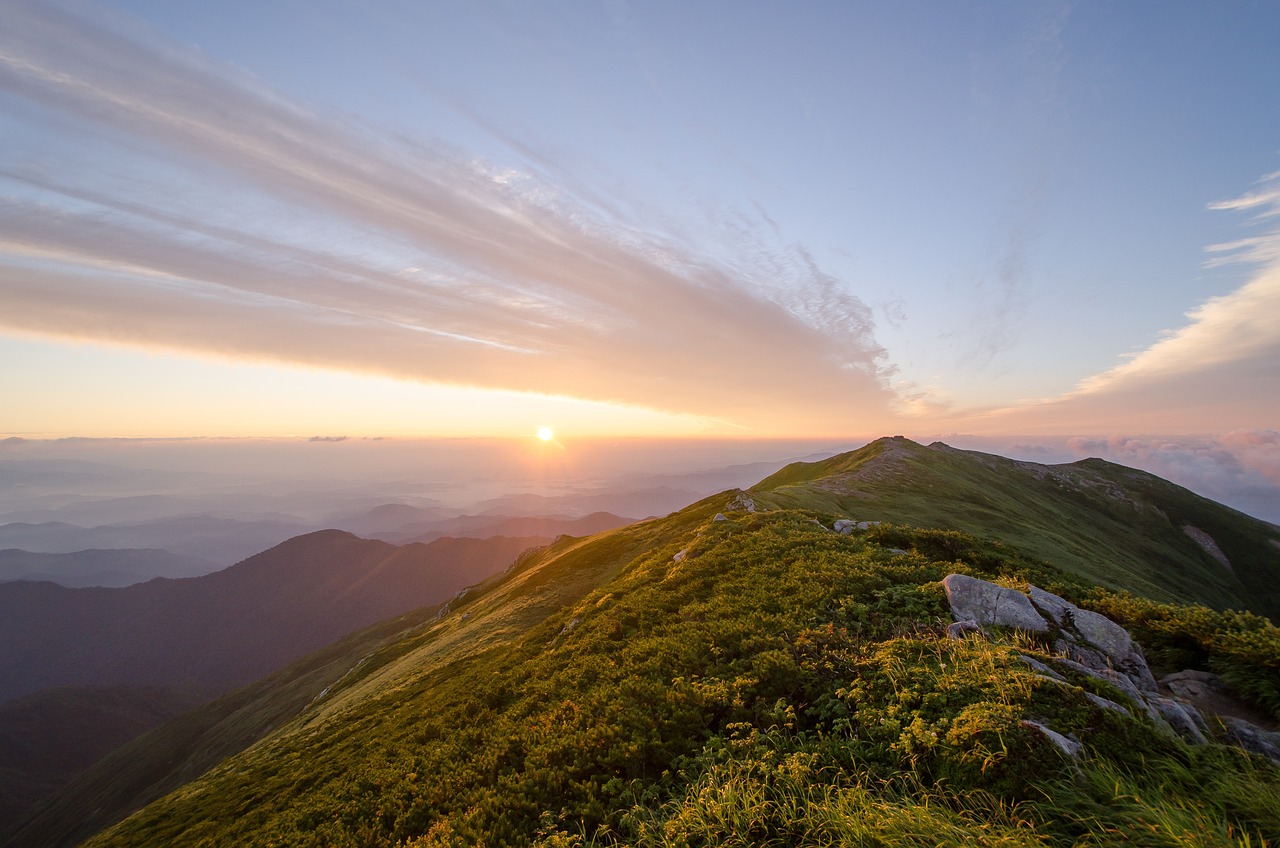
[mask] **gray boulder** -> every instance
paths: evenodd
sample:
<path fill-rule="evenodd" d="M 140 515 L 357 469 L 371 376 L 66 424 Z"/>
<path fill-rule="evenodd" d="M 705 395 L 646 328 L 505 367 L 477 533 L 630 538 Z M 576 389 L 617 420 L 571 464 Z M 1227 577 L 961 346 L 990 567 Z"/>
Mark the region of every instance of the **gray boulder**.
<path fill-rule="evenodd" d="M 1021 592 L 961 574 L 952 574 L 943 579 L 943 586 L 955 620 L 973 620 L 980 626 L 1000 626 L 1032 631 L 1044 632 L 1049 630 L 1048 624 L 1032 604 L 1028 597 Z"/>
<path fill-rule="evenodd" d="M 1280 732 L 1266 731 L 1245 720 L 1232 717 L 1222 717 L 1227 741 L 1253 753 L 1260 754 L 1280 763 Z"/>
<path fill-rule="evenodd" d="M 1050 660 L 1055 666 L 1110 685 L 1157 726 L 1193 745 L 1208 744 L 1211 727 L 1193 701 L 1200 704 L 1223 724 L 1222 740 L 1280 762 L 1280 732 L 1265 730 L 1246 720 L 1221 712 L 1218 704 L 1228 702 L 1221 678 L 1208 672 L 1184 671 L 1160 681 L 1175 698 L 1161 695 L 1140 648 L 1125 628 L 1103 615 L 1079 607 L 1034 585 L 1024 593 L 962 574 L 950 574 L 942 581 L 955 621 L 947 628 L 950 638 L 962 639 L 973 633 L 985 634 L 987 627 L 1010 627 L 1033 632 L 1052 633 L 1055 655 Z M 1079 755 L 1080 741 L 1062 735 L 1037 721 L 1027 719 L 1022 725 L 1035 729 L 1071 758 Z M 1019 656 L 1038 676 L 1062 686 L 1072 685 L 1047 664 L 1027 655 Z M 1120 703 L 1084 690 L 1084 696 L 1099 708 L 1134 715 Z"/>
<path fill-rule="evenodd" d="M 1074 761 L 1080 756 L 1083 747 L 1080 741 L 1072 735 L 1065 736 L 1037 721 L 1027 719 L 1021 721 L 1022 726 L 1036 730 L 1065 755 Z"/>
<path fill-rule="evenodd" d="M 947 629 L 948 637 L 955 640 L 962 640 L 971 634 L 982 634 L 982 630 L 975 621 L 967 619 L 966 620 L 956 621 L 949 625 Z"/>
<path fill-rule="evenodd" d="M 1195 707 L 1172 698 L 1157 696 L 1149 696 L 1147 700 L 1151 705 L 1177 734 L 1190 743 L 1201 745 L 1207 744 L 1208 740 L 1203 732 L 1207 727 L 1206 723 Z"/>
<path fill-rule="evenodd" d="M 1050 620 L 1059 627 L 1071 627 L 1074 613 L 1079 608 L 1060 597 L 1035 586 L 1030 586 L 1028 594 L 1033 604 L 1041 613 L 1044 617 Z"/>

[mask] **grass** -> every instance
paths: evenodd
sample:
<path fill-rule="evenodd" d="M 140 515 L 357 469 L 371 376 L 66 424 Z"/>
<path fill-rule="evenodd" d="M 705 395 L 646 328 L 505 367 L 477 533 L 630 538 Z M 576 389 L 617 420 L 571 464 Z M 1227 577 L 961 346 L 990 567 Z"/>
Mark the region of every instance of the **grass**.
<path fill-rule="evenodd" d="M 1093 584 L 1134 593 L 1157 600 L 1202 603 L 1217 609 L 1247 609 L 1275 619 L 1280 618 L 1280 586 L 1274 578 L 1279 559 L 1271 540 L 1280 536 L 1274 528 L 1153 476 L 1096 459 L 1052 467 L 1050 471 L 994 456 L 936 446 L 925 447 L 902 439 L 881 439 L 858 451 L 815 463 L 795 463 L 750 490 L 757 503 L 766 508 L 799 508 L 860 519 L 966 532 L 998 540 Z M 1221 566 L 1182 531 L 1184 524 L 1209 532 L 1231 559 L 1233 571 Z"/>
<path fill-rule="evenodd" d="M 422 620 L 374 650 L 326 696 L 261 741 L 88 843 L 95 846 L 200 845 L 450 846 L 455 845 L 1051 845 L 1102 844 L 1117 834 L 1150 845 L 1259 845 L 1274 842 L 1280 771 L 1216 745 L 1197 753 L 1144 723 L 1092 705 L 1080 689 L 1036 678 L 1016 656 L 1045 648 L 1025 639 L 951 641 L 944 634 L 949 615 L 938 581 L 954 571 L 1087 593 L 1088 586 L 1003 545 L 948 531 L 888 526 L 851 538 L 827 530 L 831 517 L 796 509 L 711 520 L 724 501 L 711 499 L 672 516 L 553 546 L 461 598 L 441 620 Z M 1084 740 L 1088 759 L 1074 763 L 1021 722 L 1030 716 Z"/>

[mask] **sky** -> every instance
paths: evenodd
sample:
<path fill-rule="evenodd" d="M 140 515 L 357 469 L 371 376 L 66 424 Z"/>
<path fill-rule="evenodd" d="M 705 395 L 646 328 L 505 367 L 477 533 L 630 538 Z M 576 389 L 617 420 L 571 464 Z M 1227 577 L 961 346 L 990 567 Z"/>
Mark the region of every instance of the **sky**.
<path fill-rule="evenodd" d="M 1150 457 L 1219 451 L 1260 480 L 1280 482 L 1280 204 L 1280 6 L 1267 2 L 970 3 L 359 2 L 280 0 L 239 2 L 0 0 L 0 436 L 29 439 L 336 435 L 410 438 L 529 435 L 544 425 L 577 437 L 868 438 L 888 433 L 1054 438 L 1065 449 Z"/>

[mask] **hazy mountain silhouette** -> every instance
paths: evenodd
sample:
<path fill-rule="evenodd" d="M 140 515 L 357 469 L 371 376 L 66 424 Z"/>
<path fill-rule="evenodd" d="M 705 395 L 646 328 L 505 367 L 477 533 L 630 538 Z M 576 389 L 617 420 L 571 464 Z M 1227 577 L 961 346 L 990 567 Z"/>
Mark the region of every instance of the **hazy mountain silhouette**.
<path fill-rule="evenodd" d="M 67 553 L 89 549 L 163 549 L 182 556 L 204 559 L 224 565 L 235 562 L 312 529 L 315 525 L 279 520 L 259 520 L 249 521 L 203 515 L 166 518 L 141 523 L 84 527 L 63 522 L 12 522 L 0 526 L 0 548 L 12 548 L 41 553 Z"/>
<path fill-rule="evenodd" d="M 496 535 L 515 536 L 538 536 L 552 538 L 562 535 L 584 536 L 632 523 L 634 519 L 626 518 L 606 512 L 596 512 L 577 518 L 566 516 L 517 516 L 465 515 L 438 522 L 427 532 L 408 538 L 387 538 L 391 542 L 405 543 L 415 541 L 427 542 L 442 536 L 459 535 L 483 538 Z"/>
<path fill-rule="evenodd" d="M 39 553 L 15 549 L 0 550 L 0 582 L 19 580 L 53 582 L 70 588 L 91 587 L 123 587 L 161 577 L 179 578 L 199 576 L 219 570 L 220 566 L 207 560 L 180 556 L 164 550 L 152 549 L 109 549 L 85 550 L 67 553 Z"/>
<path fill-rule="evenodd" d="M 430 543 L 397 546 L 339 531 L 321 531 L 294 538 L 221 571 L 190 579 L 157 579 L 130 587 L 73 589 L 46 582 L 0 583 L 0 702 L 50 686 L 191 683 L 223 690 L 255 679 L 350 632 L 405 611 L 443 601 L 462 588 L 504 569 L 522 550 L 546 540 L 534 538 L 440 539 Z"/>

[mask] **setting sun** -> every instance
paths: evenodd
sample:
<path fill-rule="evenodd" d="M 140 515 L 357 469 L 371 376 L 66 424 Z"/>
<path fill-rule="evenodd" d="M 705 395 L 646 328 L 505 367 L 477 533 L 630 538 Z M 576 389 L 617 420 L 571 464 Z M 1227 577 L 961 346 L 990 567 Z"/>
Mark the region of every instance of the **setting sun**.
<path fill-rule="evenodd" d="M 546 442 L 554 439 L 554 433 L 551 427 L 545 426 L 541 426 L 537 431 L 536 435 L 539 440 Z"/>

